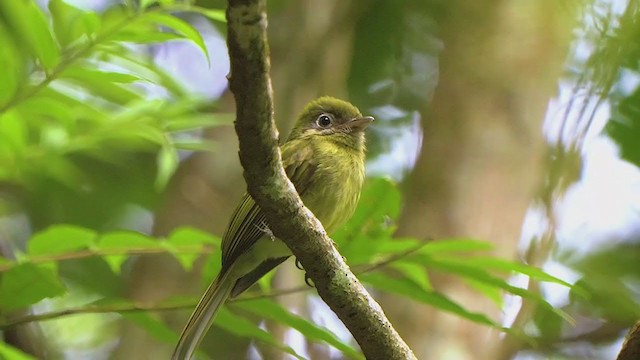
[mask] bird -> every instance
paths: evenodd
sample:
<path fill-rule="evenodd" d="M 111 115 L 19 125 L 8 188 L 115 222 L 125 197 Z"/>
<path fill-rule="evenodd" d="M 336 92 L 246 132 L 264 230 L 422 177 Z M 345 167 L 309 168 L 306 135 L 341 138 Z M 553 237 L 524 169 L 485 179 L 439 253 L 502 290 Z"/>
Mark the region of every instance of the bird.
<path fill-rule="evenodd" d="M 363 116 L 359 109 L 350 103 L 333 97 L 325 96 L 309 102 L 302 110 L 284 144 L 280 147 L 284 169 L 306 207 L 319 219 L 328 235 L 342 226 L 354 214 L 365 178 L 365 130 L 375 119 L 370 116 Z M 232 215 L 221 242 L 222 263 L 220 272 L 208 287 L 186 324 L 174 351 L 172 360 L 189 360 L 212 325 L 217 311 L 228 299 L 238 296 L 266 274 L 291 256 L 291 252 L 281 240 L 274 238 L 263 212 L 250 195 L 245 193 Z"/>

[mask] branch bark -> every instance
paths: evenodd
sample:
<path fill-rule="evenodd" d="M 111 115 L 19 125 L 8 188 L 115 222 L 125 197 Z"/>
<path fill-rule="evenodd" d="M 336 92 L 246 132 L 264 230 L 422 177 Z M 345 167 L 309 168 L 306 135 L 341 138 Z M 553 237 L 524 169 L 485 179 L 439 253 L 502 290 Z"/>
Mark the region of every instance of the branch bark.
<path fill-rule="evenodd" d="M 230 88 L 235 97 L 237 115 L 235 126 L 240 145 L 240 158 L 249 193 L 264 211 L 273 234 L 286 243 L 313 281 L 320 296 L 338 316 L 355 338 L 367 359 L 417 359 L 393 327 L 379 306 L 350 270 L 317 219 L 303 204 L 283 169 L 274 119 L 268 43 L 266 34 L 267 18 L 265 9 L 266 0 L 230 0 L 227 11 L 228 33 L 228 45 L 231 65 Z"/>
<path fill-rule="evenodd" d="M 616 360 L 631 360 L 640 358 L 640 321 L 637 321 L 631 329 L 628 334 L 620 352 Z"/>

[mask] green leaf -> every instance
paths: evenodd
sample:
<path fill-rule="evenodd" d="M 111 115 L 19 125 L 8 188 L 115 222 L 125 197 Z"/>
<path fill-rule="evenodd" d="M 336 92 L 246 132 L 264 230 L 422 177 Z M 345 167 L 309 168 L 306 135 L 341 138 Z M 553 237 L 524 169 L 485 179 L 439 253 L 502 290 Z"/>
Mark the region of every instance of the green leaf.
<path fill-rule="evenodd" d="M 137 54 L 132 54 L 130 50 L 121 44 L 111 43 L 109 47 L 103 46 L 100 50 L 105 62 L 123 68 L 128 69 L 135 74 L 149 82 L 163 87 L 176 97 L 192 100 L 186 97 L 187 92 L 183 85 L 175 79 L 164 70 L 156 65 L 151 59 L 146 58 L 142 58 Z M 195 107 L 190 107 L 191 110 Z"/>
<path fill-rule="evenodd" d="M 68 157 L 54 156 L 49 156 L 44 159 L 45 163 L 41 163 L 40 176 L 46 176 L 71 189 L 76 189 L 84 183 L 85 176 L 82 170 L 73 162 Z M 59 151 L 67 145 L 67 141 L 66 134 L 61 128 L 60 133 L 56 133 L 47 131 L 42 137 L 46 139 L 47 143 L 42 145 L 43 148 L 52 152 Z M 57 141 L 61 142 L 58 144 L 54 143 Z"/>
<path fill-rule="evenodd" d="M 66 77 L 78 79 L 92 83 L 102 82 L 123 83 L 131 83 L 137 81 L 143 81 L 144 79 L 132 74 L 125 73 L 102 71 L 86 67 L 74 66 L 66 69 L 61 75 L 62 78 Z"/>
<path fill-rule="evenodd" d="M 35 57 L 40 60 L 41 65 L 46 69 L 51 70 L 57 65 L 60 59 L 60 51 L 48 26 L 46 17 L 34 1 L 19 0 L 21 1 L 0 1 L 0 12 L 4 15 L 3 18 L 9 23 L 11 28 L 15 31 L 16 35 L 31 53 Z"/>
<path fill-rule="evenodd" d="M 120 251 L 124 253 L 134 249 L 159 249 L 163 247 L 156 241 L 143 234 L 131 231 L 114 231 L 116 232 L 107 233 L 100 237 L 97 247 L 98 250 L 111 251 Z M 128 256 L 119 254 L 117 255 L 110 255 L 103 257 L 109 266 L 116 274 L 119 273 L 122 265 Z"/>
<path fill-rule="evenodd" d="M 36 303 L 46 298 L 63 295 L 66 290 L 54 271 L 52 267 L 39 266 L 29 263 L 24 263 L 13 267 L 2 275 L 0 286 L 0 306 L 6 311 L 25 307 Z"/>
<path fill-rule="evenodd" d="M 230 333 L 240 337 L 243 337 L 257 340 L 281 350 L 292 355 L 298 359 L 305 359 L 299 355 L 290 347 L 281 343 L 273 337 L 273 335 L 260 328 L 255 324 L 243 317 L 238 316 L 232 313 L 223 307 L 219 311 L 215 320 L 214 325 L 225 330 Z"/>
<path fill-rule="evenodd" d="M 94 95 L 116 104 L 125 105 L 133 101 L 139 101 L 143 98 L 142 95 L 128 87 L 120 85 L 119 83 L 127 83 L 141 79 L 133 75 L 120 73 L 107 72 L 76 66 L 67 68 L 60 76 L 60 78 L 81 86 Z"/>
<path fill-rule="evenodd" d="M 506 281 L 490 274 L 484 270 L 482 266 L 478 266 L 468 261 L 470 259 L 430 259 L 424 256 L 423 260 L 426 260 L 426 266 L 430 268 L 435 268 L 451 274 L 455 274 L 463 277 L 472 279 L 487 285 L 502 289 L 520 297 L 531 300 L 552 311 L 569 322 L 573 323 L 574 321 L 571 317 L 560 309 L 556 309 L 550 304 L 539 294 L 528 290 L 511 285 Z"/>
<path fill-rule="evenodd" d="M 197 250 L 190 254 L 179 254 L 174 252 L 175 257 L 186 270 L 191 270 L 194 262 L 200 255 L 199 253 L 205 244 L 213 244 L 215 249 L 219 249 L 220 239 L 202 231 L 192 228 L 184 227 L 176 230 L 171 234 L 167 240 L 167 243 L 174 249 L 177 247 L 192 247 Z"/>
<path fill-rule="evenodd" d="M 501 329 L 503 328 L 483 314 L 472 312 L 445 296 L 439 293 L 431 291 L 426 291 L 407 279 L 403 279 L 393 278 L 379 273 L 361 274 L 362 280 L 383 291 L 401 295 L 432 306 L 440 310 L 454 314 L 477 323 Z"/>
<path fill-rule="evenodd" d="M 211 152 L 215 151 L 216 143 L 212 141 L 203 140 L 189 141 L 181 141 L 172 141 L 173 145 L 176 149 L 190 151 L 196 151 Z"/>
<path fill-rule="evenodd" d="M 95 257 L 76 259 L 63 261 L 58 264 L 58 271 L 61 277 L 84 289 L 100 295 L 110 297 L 121 296 L 123 292 L 124 286 L 122 279 L 116 275 L 107 262 L 105 258 Z"/>
<path fill-rule="evenodd" d="M 170 132 L 179 132 L 211 127 L 221 125 L 231 125 L 233 122 L 234 116 L 230 114 L 191 114 L 189 113 L 185 116 L 181 116 L 167 120 L 165 127 L 166 130 Z"/>
<path fill-rule="evenodd" d="M 487 251 L 491 250 L 494 248 L 493 244 L 487 241 L 468 239 L 443 239 L 439 240 L 428 241 L 430 242 L 420 250 L 420 253 L 431 254 L 439 253 L 458 252 Z"/>
<path fill-rule="evenodd" d="M 398 271 L 406 278 L 410 280 L 419 286 L 423 289 L 427 290 L 431 290 L 433 289 L 429 279 L 428 274 L 426 270 L 423 265 L 407 262 L 401 260 L 392 262 L 389 266 L 394 269 Z"/>
<path fill-rule="evenodd" d="M 96 13 L 79 9 L 68 4 L 63 0 L 51 0 L 48 5 L 51 15 L 56 38 L 63 49 L 84 36 L 88 40 L 97 32 L 100 27 L 100 18 Z"/>
<path fill-rule="evenodd" d="M 504 305 L 504 294 L 501 289 L 470 278 L 461 278 L 466 283 L 473 289 L 479 292 L 485 296 L 493 302 L 498 308 L 502 308 Z"/>
<path fill-rule="evenodd" d="M 28 254 L 32 256 L 37 255 L 50 255 L 66 253 L 91 247 L 96 241 L 97 235 L 94 231 L 84 228 L 71 225 L 58 225 L 47 229 L 38 233 L 31 238 L 28 243 Z"/>
<path fill-rule="evenodd" d="M 145 9 L 156 2 L 158 0 L 140 0 L 140 4 L 139 5 L 141 9 Z"/>
<path fill-rule="evenodd" d="M 572 285 L 567 282 L 549 274 L 538 268 L 525 264 L 498 258 L 488 257 L 473 257 L 462 260 L 465 264 L 480 268 L 496 270 L 510 273 L 513 272 L 524 274 L 535 280 L 547 282 L 556 283 L 570 288 Z"/>
<path fill-rule="evenodd" d="M 364 186 L 358 206 L 354 214 L 347 224 L 331 236 L 339 246 L 341 251 L 348 258 L 359 258 L 355 263 L 365 262 L 375 253 L 375 249 L 383 243 L 390 243 L 391 236 L 395 230 L 394 221 L 400 212 L 400 193 L 393 182 L 384 178 L 375 178 L 367 181 Z"/>
<path fill-rule="evenodd" d="M 0 151 L 4 150 L 6 152 L 15 155 L 21 154 L 24 150 L 28 142 L 29 132 L 26 122 L 19 112 L 14 109 L 12 109 L 0 114 Z"/>
<path fill-rule="evenodd" d="M 189 23 L 175 16 L 156 12 L 149 12 L 144 15 L 143 19 L 159 25 L 165 26 L 175 31 L 191 41 L 201 49 L 207 60 L 210 64 L 210 59 L 204 40 L 199 32 Z"/>
<path fill-rule="evenodd" d="M 213 246 L 220 246 L 221 240 L 220 238 L 202 230 L 186 226 L 178 228 L 171 233 L 167 241 L 175 245 L 180 246 L 202 245 L 209 244 Z"/>
<path fill-rule="evenodd" d="M 20 350 L 9 345 L 2 341 L 0 344 L 0 359 L 15 360 L 37 360 L 29 354 L 23 352 Z"/>
<path fill-rule="evenodd" d="M 148 312 L 124 312 L 120 314 L 126 319 L 148 332 L 152 337 L 161 342 L 174 344 L 178 339 L 178 335 L 162 321 L 158 319 Z"/>
<path fill-rule="evenodd" d="M 2 70 L 0 73 L 0 106 L 9 102 L 15 95 L 19 87 L 23 80 L 24 75 L 24 65 L 26 62 L 13 38 L 2 22 L 0 22 L 0 43 L 2 46 L 0 49 L 0 67 Z"/>
<path fill-rule="evenodd" d="M 328 330 L 292 313 L 273 301 L 265 299 L 259 299 L 255 300 L 234 302 L 232 307 L 236 307 L 265 318 L 270 319 L 299 331 L 308 340 L 326 343 L 341 351 L 350 358 L 357 359 L 363 359 L 362 354 L 351 346 L 343 342 L 334 334 Z"/>
<path fill-rule="evenodd" d="M 157 165 L 158 171 L 155 183 L 156 189 L 163 189 L 169 181 L 171 177 L 175 171 L 178 165 L 178 157 L 176 152 L 172 145 L 166 144 L 161 147 L 161 148 L 157 156 Z"/>
<path fill-rule="evenodd" d="M 212 20 L 221 22 L 226 23 L 226 15 L 224 10 L 216 9 L 209 9 L 196 6 L 189 6 L 186 10 L 198 13 Z"/>

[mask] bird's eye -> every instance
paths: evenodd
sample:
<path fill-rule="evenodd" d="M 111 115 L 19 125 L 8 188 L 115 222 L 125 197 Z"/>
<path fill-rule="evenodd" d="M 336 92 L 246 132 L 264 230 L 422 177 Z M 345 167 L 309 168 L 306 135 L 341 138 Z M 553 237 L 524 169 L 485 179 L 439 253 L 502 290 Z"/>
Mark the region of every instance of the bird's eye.
<path fill-rule="evenodd" d="M 324 113 L 326 114 L 322 114 L 317 118 L 316 122 L 319 127 L 326 128 L 333 124 L 333 116 L 330 114 L 328 114 Z"/>

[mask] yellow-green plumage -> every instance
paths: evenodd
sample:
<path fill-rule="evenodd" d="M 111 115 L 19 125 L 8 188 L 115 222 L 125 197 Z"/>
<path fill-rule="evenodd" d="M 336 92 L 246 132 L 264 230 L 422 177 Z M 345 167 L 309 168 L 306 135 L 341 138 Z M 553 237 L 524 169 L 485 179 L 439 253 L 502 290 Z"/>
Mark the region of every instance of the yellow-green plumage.
<path fill-rule="evenodd" d="M 363 116 L 356 107 L 347 102 L 329 97 L 322 97 L 311 102 L 302 111 L 288 139 L 281 148 L 284 168 L 304 203 L 322 223 L 327 232 L 331 233 L 344 224 L 352 215 L 357 204 L 364 178 L 365 140 L 363 131 L 374 118 Z M 245 194 L 233 215 L 222 241 L 222 267 L 219 275 L 208 288 L 185 326 L 173 356 L 174 360 L 190 359 L 213 321 L 216 311 L 230 297 L 236 296 L 292 254 L 285 244 L 271 236 L 264 216 L 249 194 Z"/>

